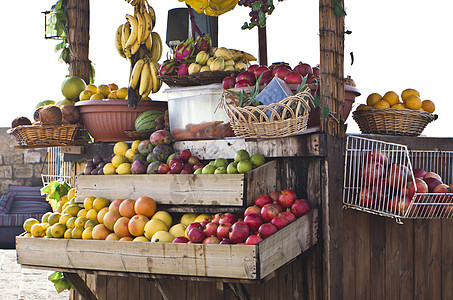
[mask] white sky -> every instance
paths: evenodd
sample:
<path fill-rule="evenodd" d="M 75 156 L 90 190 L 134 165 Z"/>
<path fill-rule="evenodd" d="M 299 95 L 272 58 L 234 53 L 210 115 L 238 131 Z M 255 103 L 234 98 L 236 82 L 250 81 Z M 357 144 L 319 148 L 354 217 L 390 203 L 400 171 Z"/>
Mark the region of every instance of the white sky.
<path fill-rule="evenodd" d="M 434 100 L 439 119 L 429 124 L 423 134 L 429 136 L 451 137 L 453 100 L 450 94 L 451 80 L 449 72 L 453 67 L 451 31 L 453 27 L 451 15 L 453 4 L 448 1 L 434 0 L 430 1 L 410 0 L 392 1 L 388 0 L 374 1 L 344 0 L 347 14 L 345 19 L 346 29 L 353 31 L 345 39 L 345 75 L 351 75 L 362 94 L 356 101 L 355 106 L 366 101 L 366 96 L 373 92 L 384 93 L 391 89 L 399 94 L 406 88 L 416 88 L 420 93 L 422 98 Z M 0 112 L 0 127 L 9 127 L 16 116 L 32 117 L 35 105 L 40 101 L 50 99 L 57 101 L 64 99 L 59 86 L 68 73 L 67 65 L 58 63 L 58 54 L 54 50 L 57 41 L 44 39 L 44 18 L 41 12 L 49 9 L 57 0 L 23 0 L 21 18 L 17 20 L 17 14 L 3 14 L 5 24 L 15 24 L 2 33 L 4 42 L 0 50 L 0 64 L 2 72 L 2 98 L 3 106 Z M 278 3 L 275 12 L 267 21 L 269 62 L 286 61 L 292 66 L 301 61 L 315 65 L 319 62 L 318 17 L 318 0 L 287 0 Z M 91 0 L 90 59 L 94 62 L 96 74 L 95 84 L 116 82 L 120 87 L 127 85 L 129 66 L 127 61 L 118 55 L 114 46 L 114 37 L 117 26 L 125 22 L 124 15 L 132 12 L 132 7 L 123 0 Z M 244 50 L 257 56 L 257 29 L 244 31 L 239 28 L 248 18 L 249 9 L 238 7 L 219 18 L 219 46 Z M 160 1 L 148 0 L 155 9 L 157 16 L 156 30 L 165 41 L 167 10 L 176 7 L 183 7 L 183 3 L 173 0 Z M 14 1 L 3 1 L 3 11 L 13 11 L 17 9 Z M 349 133 L 361 132 L 350 116 L 347 122 Z M 350 51 L 354 53 L 355 63 L 350 65 Z"/>

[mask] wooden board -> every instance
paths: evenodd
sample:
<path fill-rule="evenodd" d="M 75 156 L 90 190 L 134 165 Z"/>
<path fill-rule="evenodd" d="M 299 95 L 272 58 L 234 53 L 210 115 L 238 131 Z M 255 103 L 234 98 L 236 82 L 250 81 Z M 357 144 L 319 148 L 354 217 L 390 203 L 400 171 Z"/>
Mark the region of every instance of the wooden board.
<path fill-rule="evenodd" d="M 16 237 L 16 248 L 19 265 L 50 267 L 79 270 L 99 270 L 119 272 L 145 273 L 190 276 L 213 277 L 245 279 L 261 279 L 293 259 L 317 243 L 318 214 L 317 210 L 312 210 L 286 227 L 264 240 L 259 245 L 217 245 L 129 242 L 93 240 L 32 238 Z"/>
<path fill-rule="evenodd" d="M 202 174 L 198 175 L 190 174 L 144 174 L 122 175 L 80 175 L 76 177 L 76 202 L 81 204 L 87 196 L 104 197 L 110 200 L 125 198 L 136 199 L 141 196 L 150 196 L 159 204 L 217 206 L 239 206 L 244 207 L 252 203 L 259 194 L 277 190 L 277 162 L 273 160 L 245 174 Z"/>

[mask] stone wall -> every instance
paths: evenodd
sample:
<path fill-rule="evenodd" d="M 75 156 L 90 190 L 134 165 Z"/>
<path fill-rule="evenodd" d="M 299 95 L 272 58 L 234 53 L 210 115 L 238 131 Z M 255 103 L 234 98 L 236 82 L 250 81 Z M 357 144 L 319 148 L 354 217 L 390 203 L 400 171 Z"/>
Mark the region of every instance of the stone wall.
<path fill-rule="evenodd" d="M 28 186 L 42 186 L 42 182 L 41 175 L 45 161 L 47 150 L 46 148 L 24 149 L 15 148 L 17 144 L 13 136 L 6 133 L 8 128 L 0 127 L 0 194 L 7 193 L 9 184 Z"/>

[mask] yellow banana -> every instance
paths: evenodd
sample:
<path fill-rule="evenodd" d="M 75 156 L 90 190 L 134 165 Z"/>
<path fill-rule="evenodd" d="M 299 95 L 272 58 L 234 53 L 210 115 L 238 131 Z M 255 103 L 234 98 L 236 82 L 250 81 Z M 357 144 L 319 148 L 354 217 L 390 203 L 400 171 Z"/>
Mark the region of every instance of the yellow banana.
<path fill-rule="evenodd" d="M 131 89 L 135 89 L 137 87 L 141 73 L 142 69 L 144 65 L 145 61 L 144 59 L 139 59 L 135 64 L 131 72 L 129 86 Z"/>
<path fill-rule="evenodd" d="M 131 58 L 131 53 L 130 48 L 126 48 L 126 43 L 130 35 L 131 30 L 129 22 L 125 22 L 127 23 L 123 24 L 122 33 L 122 48 L 127 58 Z"/>
<path fill-rule="evenodd" d="M 137 42 L 139 45 L 143 43 L 144 42 L 146 38 L 145 36 L 146 20 L 145 22 L 144 17 L 139 11 L 136 15 L 136 17 L 138 25 Z"/>
<path fill-rule="evenodd" d="M 152 63 L 151 60 L 148 60 L 148 62 L 149 78 L 147 87 L 143 93 L 142 95 L 141 93 L 142 99 L 148 97 L 149 95 L 153 90 L 153 79 L 154 79 L 151 72 L 151 67 Z"/>
<path fill-rule="evenodd" d="M 152 43 L 151 56 L 152 60 L 157 61 L 155 62 L 159 61 L 162 55 L 162 41 L 159 34 L 156 32 L 152 32 L 151 35 L 152 39 Z"/>
<path fill-rule="evenodd" d="M 148 87 L 151 83 L 152 86 L 152 82 L 150 82 L 151 76 L 150 67 L 148 62 L 146 60 L 142 68 L 140 77 L 139 94 L 139 95 L 143 95 L 148 88 Z"/>
<path fill-rule="evenodd" d="M 148 4 L 147 3 L 148 13 L 150 17 L 152 22 L 151 27 L 151 32 L 154 28 L 156 23 L 156 15 L 154 9 Z"/>
<path fill-rule="evenodd" d="M 151 51 L 152 49 L 152 38 L 150 34 L 145 42 L 145 46 L 148 51 Z"/>
<path fill-rule="evenodd" d="M 256 59 L 253 55 L 248 53 L 244 51 L 233 49 L 229 49 L 230 51 L 233 55 L 233 59 L 235 62 L 239 61 L 243 59 L 245 59 L 248 61 L 255 61 Z"/>
<path fill-rule="evenodd" d="M 126 14 L 126 18 L 129 23 L 130 23 L 131 29 L 130 35 L 126 43 L 125 48 L 130 48 L 137 39 L 138 31 L 138 23 L 137 18 L 129 14 Z"/>
<path fill-rule="evenodd" d="M 123 24 L 121 24 L 118 28 L 115 35 L 115 46 L 120 56 L 124 57 L 124 58 L 126 57 L 124 51 L 122 47 L 122 32 Z"/>
<path fill-rule="evenodd" d="M 153 60 L 150 60 L 150 65 L 152 81 L 152 93 L 156 93 L 159 91 L 160 87 L 160 79 L 156 76 L 158 76 L 158 72 L 159 66 L 157 62 Z"/>
<path fill-rule="evenodd" d="M 143 37 L 145 41 L 150 34 L 153 29 L 153 22 L 151 17 L 148 11 L 144 7 L 143 17 L 145 24 L 145 29 L 144 35 Z"/>
<path fill-rule="evenodd" d="M 243 53 L 242 58 L 246 59 L 248 61 L 255 61 L 257 60 L 256 57 L 253 56 L 253 55 L 246 52 L 242 51 Z"/>

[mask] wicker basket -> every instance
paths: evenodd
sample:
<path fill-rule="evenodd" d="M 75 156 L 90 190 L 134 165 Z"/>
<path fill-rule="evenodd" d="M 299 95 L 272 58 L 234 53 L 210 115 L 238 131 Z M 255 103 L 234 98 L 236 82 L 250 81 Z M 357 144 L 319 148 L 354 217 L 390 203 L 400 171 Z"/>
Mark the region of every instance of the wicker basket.
<path fill-rule="evenodd" d="M 20 146 L 37 147 L 44 147 L 63 146 L 73 142 L 79 125 L 77 124 L 64 124 L 60 125 L 24 125 L 9 129 L 7 133 L 13 135 Z"/>
<path fill-rule="evenodd" d="M 190 75 L 159 75 L 158 77 L 165 82 L 168 86 L 173 87 L 178 87 L 194 86 L 211 84 L 216 83 L 221 83 L 224 78 L 229 76 L 233 76 L 237 75 L 240 71 L 207 71 L 203 72 L 197 72 Z"/>
<path fill-rule="evenodd" d="M 298 134 L 306 130 L 310 108 L 309 101 L 313 101 L 313 96 L 307 90 L 290 96 L 277 103 L 273 103 L 268 105 L 251 106 L 239 107 L 234 104 L 239 100 L 235 95 L 227 91 L 223 93 L 219 104 L 225 111 L 230 120 L 230 125 L 234 132 L 236 137 L 247 138 L 272 138 L 289 136 Z"/>
<path fill-rule="evenodd" d="M 124 131 L 127 136 L 135 140 L 139 139 L 141 140 L 145 139 L 149 139 L 150 136 L 155 130 L 136 131 L 131 130 L 126 130 Z"/>
<path fill-rule="evenodd" d="M 353 118 L 357 123 L 362 133 L 367 134 L 397 135 L 406 136 L 419 136 L 427 125 L 430 122 L 437 119 L 437 115 L 422 111 L 406 109 L 399 109 L 389 108 L 387 109 L 366 109 L 354 111 Z"/>

